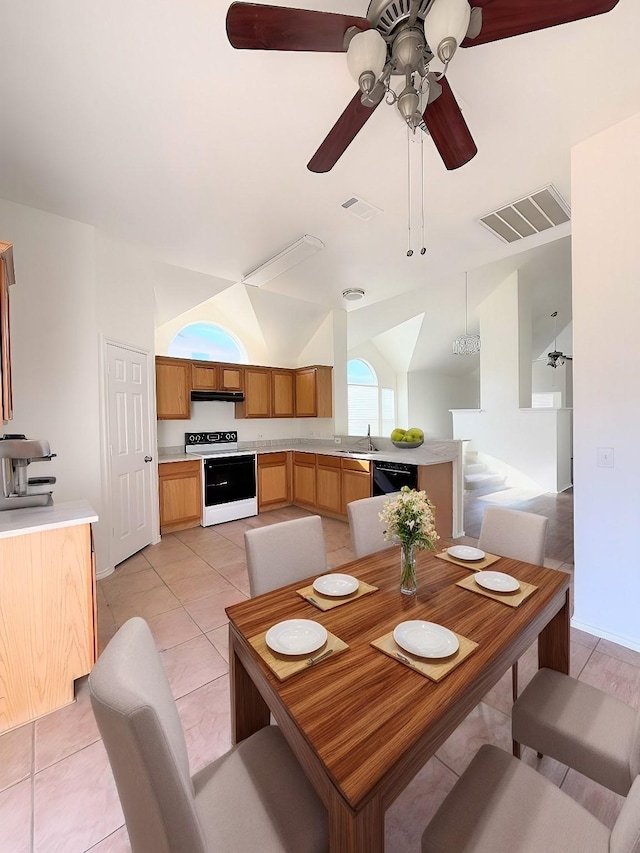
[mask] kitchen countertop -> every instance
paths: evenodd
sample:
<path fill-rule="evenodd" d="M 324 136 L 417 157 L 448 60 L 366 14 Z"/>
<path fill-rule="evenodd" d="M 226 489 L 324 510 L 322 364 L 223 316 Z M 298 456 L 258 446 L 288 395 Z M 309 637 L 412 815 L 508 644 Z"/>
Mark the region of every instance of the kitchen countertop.
<path fill-rule="evenodd" d="M 87 501 L 64 502 L 44 507 L 33 507 L 9 510 L 0 512 L 0 538 L 5 538 L 13 536 L 89 523 L 98 521 L 98 516 Z"/>

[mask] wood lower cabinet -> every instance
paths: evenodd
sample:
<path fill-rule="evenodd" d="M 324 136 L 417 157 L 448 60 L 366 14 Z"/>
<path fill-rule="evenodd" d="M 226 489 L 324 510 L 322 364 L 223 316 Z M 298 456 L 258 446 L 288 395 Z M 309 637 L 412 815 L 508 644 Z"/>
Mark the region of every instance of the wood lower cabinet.
<path fill-rule="evenodd" d="M 447 539 L 451 538 L 453 522 L 453 464 L 451 461 L 418 467 L 418 489 L 426 492 L 427 496 L 436 507 L 435 511 L 436 529 L 441 538 Z"/>
<path fill-rule="evenodd" d="M 347 515 L 347 504 L 353 501 L 370 497 L 371 495 L 371 464 L 368 460 L 352 459 L 348 459 L 342 458 L 342 495 L 341 514 Z"/>
<path fill-rule="evenodd" d="M 202 512 L 201 461 L 170 462 L 162 463 L 158 465 L 159 479 L 160 528 L 162 534 L 198 526 L 201 522 Z"/>
<path fill-rule="evenodd" d="M 276 508 L 291 503 L 290 453 L 286 452 L 258 454 L 257 459 L 258 487 L 258 504 L 259 510 Z"/>
<path fill-rule="evenodd" d="M 95 582 L 90 523 L 80 523 L 75 525 L 8 536 L 0 539 L 0 732 L 23 724 L 71 703 L 74 698 L 74 680 L 90 672 L 96 657 Z"/>
<path fill-rule="evenodd" d="M 267 368 L 261 368 L 245 367 L 244 372 L 244 392 L 245 398 L 242 402 L 236 403 L 235 416 L 241 418 L 271 418 L 271 371 Z"/>
<path fill-rule="evenodd" d="M 338 514 L 342 513 L 342 477 L 341 458 L 317 454 L 316 506 L 320 510 Z"/>
<path fill-rule="evenodd" d="M 191 361 L 157 356 L 156 361 L 156 387 L 157 419 L 189 419 L 191 415 L 190 396 L 192 377 L 192 366 Z"/>
<path fill-rule="evenodd" d="M 312 508 L 316 508 L 316 455 L 311 453 L 293 452 L 293 502 L 305 506 Z"/>
<path fill-rule="evenodd" d="M 314 366 L 297 369 L 295 373 L 295 411 L 296 417 L 314 417 L 327 418 L 332 416 L 332 368 L 327 366 Z"/>
<path fill-rule="evenodd" d="M 295 376 L 294 371 L 282 369 L 271 369 L 271 417 L 294 417 L 295 413 L 294 398 L 294 392 Z"/>

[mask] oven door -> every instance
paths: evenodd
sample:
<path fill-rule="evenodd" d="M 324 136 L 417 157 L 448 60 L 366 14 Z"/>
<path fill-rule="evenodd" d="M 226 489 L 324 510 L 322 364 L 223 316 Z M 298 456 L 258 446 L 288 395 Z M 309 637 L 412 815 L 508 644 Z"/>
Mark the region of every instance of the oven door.
<path fill-rule="evenodd" d="M 255 455 L 243 455 L 241 456 L 228 456 L 217 458 L 208 458 L 204 460 L 204 507 L 212 507 L 256 498 L 256 474 Z"/>
<path fill-rule="evenodd" d="M 417 489 L 417 466 L 403 463 L 396 464 L 389 462 L 373 462 L 373 484 L 372 493 L 374 496 L 393 493 L 399 491 L 403 486 L 407 486 L 412 489 Z"/>

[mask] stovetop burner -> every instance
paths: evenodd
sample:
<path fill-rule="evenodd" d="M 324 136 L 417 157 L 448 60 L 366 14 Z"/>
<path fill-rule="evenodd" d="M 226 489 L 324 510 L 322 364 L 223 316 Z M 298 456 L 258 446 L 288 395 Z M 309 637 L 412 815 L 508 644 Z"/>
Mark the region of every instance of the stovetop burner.
<path fill-rule="evenodd" d="M 185 452 L 201 455 L 211 452 L 220 452 L 233 451 L 238 449 L 237 437 L 238 437 L 237 431 L 227 431 L 223 432 L 205 432 L 185 433 Z"/>

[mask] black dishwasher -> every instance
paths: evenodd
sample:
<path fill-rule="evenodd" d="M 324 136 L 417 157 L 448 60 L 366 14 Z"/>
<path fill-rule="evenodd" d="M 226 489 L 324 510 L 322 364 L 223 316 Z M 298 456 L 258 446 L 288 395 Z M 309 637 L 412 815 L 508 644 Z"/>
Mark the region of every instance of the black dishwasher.
<path fill-rule="evenodd" d="M 408 486 L 409 488 L 416 489 L 418 480 L 417 471 L 418 465 L 395 462 L 373 461 L 373 496 L 387 494 L 399 491 L 404 486 Z"/>

